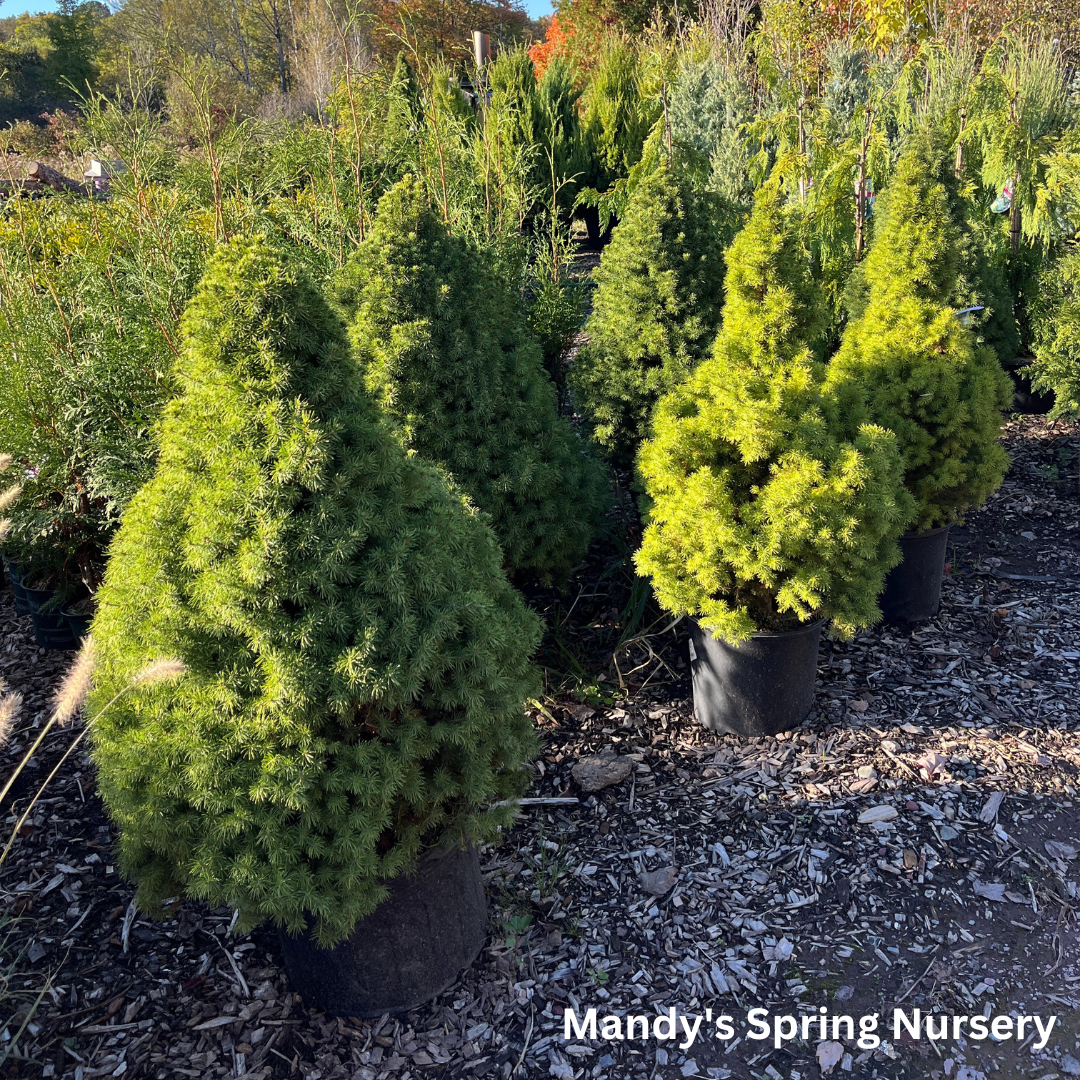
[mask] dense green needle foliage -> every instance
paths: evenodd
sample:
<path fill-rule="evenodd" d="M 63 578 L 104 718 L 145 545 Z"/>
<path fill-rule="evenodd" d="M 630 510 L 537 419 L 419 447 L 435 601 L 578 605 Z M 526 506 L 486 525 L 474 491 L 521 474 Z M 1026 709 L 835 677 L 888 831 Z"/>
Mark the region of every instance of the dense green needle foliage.
<path fill-rule="evenodd" d="M 476 249 L 448 232 L 428 206 L 418 185 L 408 178 L 384 195 L 369 239 L 358 247 L 338 281 L 338 298 L 351 315 L 351 334 L 369 386 L 398 425 L 404 446 L 443 467 L 491 519 L 510 567 L 556 578 L 564 577 L 581 560 L 607 502 L 607 477 L 566 420 L 559 417 L 554 386 L 543 369 L 540 346 L 526 331 L 519 299 Z"/>
<path fill-rule="evenodd" d="M 673 613 L 694 615 L 717 636 L 736 643 L 756 631 L 788 630 L 817 617 L 829 618 L 836 633 L 846 637 L 880 617 L 876 602 L 886 571 L 900 559 L 896 539 L 911 511 L 911 500 L 900 484 L 901 464 L 892 433 L 871 424 L 852 428 L 838 404 L 823 393 L 824 367 L 814 356 L 813 346 L 826 329 L 823 309 L 809 273 L 809 260 L 776 194 L 766 189 L 728 254 L 724 319 L 711 356 L 658 404 L 654 436 L 643 444 L 637 463 L 651 502 L 649 520 L 636 561 L 639 572 L 651 576 L 659 602 Z"/>
<path fill-rule="evenodd" d="M 490 836 L 502 813 L 491 805 L 514 794 L 534 741 L 523 703 L 537 685 L 530 659 L 540 628 L 503 575 L 495 536 L 433 469 L 404 453 L 372 403 L 349 351 L 346 330 L 313 285 L 259 241 L 236 240 L 217 252 L 183 319 L 184 341 L 176 372 L 181 394 L 166 410 L 156 471 L 128 508 L 115 541 L 93 630 L 99 656 L 91 709 L 96 713 L 147 663 L 166 656 L 180 659 L 188 670 L 175 685 L 135 686 L 92 729 L 102 797 L 120 828 L 121 865 L 138 882 L 143 909 L 178 893 L 237 908 L 245 928 L 267 918 L 297 930 L 310 914 L 320 942 L 339 940 L 387 894 L 382 881 L 408 870 L 423 847 L 448 838 Z"/>
<path fill-rule="evenodd" d="M 913 527 L 924 530 L 958 521 L 967 510 L 981 504 L 1000 484 L 1009 463 L 998 441 L 1002 411 L 1012 399 L 1011 385 L 991 348 L 978 345 L 973 334 L 958 321 L 949 302 L 954 293 L 959 265 L 959 231 L 930 141 L 916 137 L 899 162 L 865 267 L 866 308 L 847 328 L 839 351 L 830 367 L 837 394 L 843 396 L 845 382 L 866 387 L 869 419 L 896 433 L 905 464 L 905 484 L 918 503 Z"/>
<path fill-rule="evenodd" d="M 724 258 L 717 225 L 715 195 L 698 192 L 673 164 L 665 162 L 639 182 L 598 268 L 593 310 L 586 327 L 588 339 L 570 372 L 576 400 L 593 425 L 595 441 L 617 460 L 630 461 L 647 432 L 655 400 L 683 380 L 710 346 L 718 324 L 721 306 Z"/>
<path fill-rule="evenodd" d="M 597 66 L 583 98 L 582 128 L 590 160 L 590 171 L 582 180 L 602 193 L 619 177 L 625 177 L 641 156 L 643 145 L 659 114 L 659 104 L 644 93 L 642 61 L 632 46 L 625 41 L 613 41 L 599 56 Z"/>
<path fill-rule="evenodd" d="M 1051 412 L 1052 417 L 1080 417 L 1080 248 L 1073 246 L 1041 274 L 1038 304 L 1034 313 L 1035 362 L 1032 366 L 1033 385 L 1038 389 L 1055 393 L 1055 402 Z"/>

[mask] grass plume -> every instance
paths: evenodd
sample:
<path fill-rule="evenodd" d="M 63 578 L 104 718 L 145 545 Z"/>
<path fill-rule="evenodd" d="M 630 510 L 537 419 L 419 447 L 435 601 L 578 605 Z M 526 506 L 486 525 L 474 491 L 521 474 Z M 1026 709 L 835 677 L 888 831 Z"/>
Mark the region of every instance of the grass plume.
<path fill-rule="evenodd" d="M 16 717 L 22 705 L 22 696 L 14 692 L 6 693 L 4 687 L 0 683 L 0 746 L 6 745 L 10 737 Z"/>
<path fill-rule="evenodd" d="M 146 685 L 175 679 L 184 674 L 187 669 L 183 662 L 175 659 L 162 659 L 151 663 L 140 670 L 132 679 L 132 685 Z"/>
<path fill-rule="evenodd" d="M 89 690 L 95 663 L 93 638 L 88 636 L 84 641 L 77 657 L 64 679 L 55 697 L 53 720 L 63 726 L 75 715 L 84 703 Z"/>

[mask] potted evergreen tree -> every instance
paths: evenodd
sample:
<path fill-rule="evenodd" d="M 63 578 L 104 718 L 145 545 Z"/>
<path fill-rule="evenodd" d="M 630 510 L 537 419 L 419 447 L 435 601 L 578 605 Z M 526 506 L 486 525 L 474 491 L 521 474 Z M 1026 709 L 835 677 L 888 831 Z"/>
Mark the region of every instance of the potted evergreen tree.
<path fill-rule="evenodd" d="M 716 197 L 696 191 L 686 173 L 666 159 L 638 183 L 596 273 L 597 284 L 592 313 L 586 325 L 587 340 L 569 373 L 575 401 L 592 424 L 594 439 L 604 451 L 619 463 L 630 463 L 646 434 L 654 406 L 659 397 L 683 380 L 710 348 L 719 321 L 724 267 Z"/>
<path fill-rule="evenodd" d="M 866 418 L 895 432 L 904 462 L 904 483 L 916 502 L 910 530 L 902 539 L 903 562 L 890 576 L 881 605 L 886 616 L 913 621 L 933 616 L 938 607 L 949 527 L 998 488 L 1008 467 L 1008 457 L 998 441 L 1003 411 L 1012 400 L 1012 386 L 991 349 L 978 343 L 973 333 L 958 320 L 949 301 L 954 294 L 959 264 L 959 229 L 950 209 L 947 187 L 940 177 L 941 163 L 928 136 L 915 136 L 902 156 L 883 202 L 874 241 L 864 265 L 865 310 L 847 326 L 839 351 L 830 364 L 830 386 L 838 397 L 865 395 Z"/>
<path fill-rule="evenodd" d="M 451 235 L 429 207 L 419 185 L 409 176 L 381 198 L 375 225 L 350 259 L 338 281 L 337 297 L 349 315 L 353 343 L 369 388 L 395 422 L 404 446 L 446 469 L 491 521 L 510 568 L 556 579 L 566 577 L 583 556 L 609 501 L 606 471 L 592 457 L 567 419 L 559 416 L 554 384 L 545 372 L 540 345 L 527 331 L 519 297 L 466 240 Z"/>
<path fill-rule="evenodd" d="M 775 189 L 760 192 L 751 220 L 729 248 L 723 323 L 711 356 L 657 405 L 653 436 L 643 444 L 637 462 L 651 506 L 636 567 L 651 578 L 658 600 L 669 612 L 692 615 L 691 655 L 696 715 L 709 728 L 746 735 L 771 734 L 799 724 L 812 705 L 819 637 L 826 620 L 843 637 L 879 618 L 876 599 L 886 572 L 899 558 L 896 539 L 911 513 L 911 499 L 900 484 L 900 461 L 893 435 L 880 427 L 849 422 L 849 410 L 823 392 L 825 369 L 812 350 L 826 322 L 809 271 L 809 259 Z"/>
<path fill-rule="evenodd" d="M 474 958 L 485 939 L 486 914 L 475 844 L 505 820 L 535 738 L 523 704 L 538 684 L 530 659 L 540 626 L 505 579 L 493 533 L 433 469 L 402 451 L 366 392 L 342 323 L 306 278 L 261 241 L 240 239 L 219 248 L 185 314 L 176 377 L 180 394 L 166 409 L 154 475 L 128 506 L 112 548 L 93 628 L 98 656 L 91 709 L 102 714 L 92 731 L 103 800 L 120 830 L 120 866 L 138 885 L 138 904 L 149 912 L 165 897 L 183 895 L 236 908 L 241 930 L 269 918 L 281 928 L 289 977 L 308 1001 L 338 1015 L 378 1014 L 412 1007 L 449 985 Z M 138 686 L 101 712 L 141 666 L 162 655 L 175 657 L 187 670 L 174 684 Z"/>

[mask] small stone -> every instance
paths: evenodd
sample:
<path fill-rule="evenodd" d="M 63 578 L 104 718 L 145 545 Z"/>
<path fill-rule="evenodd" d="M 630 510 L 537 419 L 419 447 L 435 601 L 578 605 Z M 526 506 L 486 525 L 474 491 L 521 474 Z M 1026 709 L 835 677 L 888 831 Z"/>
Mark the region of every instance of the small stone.
<path fill-rule="evenodd" d="M 605 755 L 599 756 L 582 757 L 576 762 L 571 771 L 573 778 L 586 793 L 592 793 L 621 782 L 627 779 L 632 769 L 632 762 L 619 756 Z"/>
<path fill-rule="evenodd" d="M 898 811 L 894 806 L 886 805 L 882 805 L 868 808 L 859 815 L 858 822 L 864 824 L 891 821 L 898 817 Z"/>
<path fill-rule="evenodd" d="M 947 842 L 955 839 L 960 835 L 958 831 L 950 826 L 944 824 L 939 830 L 939 834 L 942 840 Z"/>
<path fill-rule="evenodd" d="M 696 1075 L 698 1070 L 698 1067 L 695 1059 L 689 1059 L 681 1066 L 681 1074 L 685 1077 L 690 1077 Z"/>
<path fill-rule="evenodd" d="M 817 1058 L 819 1066 L 823 1075 L 829 1075 L 840 1062 L 844 1054 L 843 1044 L 835 1041 L 823 1041 L 818 1044 L 817 1051 Z"/>
<path fill-rule="evenodd" d="M 999 902 L 1006 902 L 1005 885 L 1001 883 L 985 883 L 976 880 L 973 884 L 973 888 L 975 895 L 987 900 Z"/>
<path fill-rule="evenodd" d="M 678 871 L 673 865 L 650 872 L 644 872 L 640 876 L 643 891 L 653 896 L 661 896 L 667 893 L 675 884 L 678 878 Z"/>
<path fill-rule="evenodd" d="M 834 995 L 834 1000 L 841 1003 L 849 1001 L 854 996 L 854 988 L 849 985 L 841 985 L 836 991 Z"/>
<path fill-rule="evenodd" d="M 1080 1076 L 1080 1060 L 1069 1054 L 1064 1054 L 1059 1065 L 1066 1075 L 1073 1076 Z"/>

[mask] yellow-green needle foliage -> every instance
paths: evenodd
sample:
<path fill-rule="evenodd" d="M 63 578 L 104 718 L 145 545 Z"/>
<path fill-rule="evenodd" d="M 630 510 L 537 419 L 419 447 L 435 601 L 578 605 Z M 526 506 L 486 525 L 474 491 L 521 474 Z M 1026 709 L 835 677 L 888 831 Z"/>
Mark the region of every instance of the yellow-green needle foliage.
<path fill-rule="evenodd" d="M 494 534 L 434 470 L 404 453 L 366 393 L 342 323 L 308 280 L 260 241 L 236 240 L 218 250 L 184 316 L 182 353 L 175 370 L 181 394 L 165 411 L 155 475 L 128 506 L 114 542 L 93 628 L 99 657 L 91 710 L 101 709 L 148 662 L 166 655 L 184 663 L 187 672 L 174 684 L 137 685 L 103 715 L 93 729 L 94 751 L 104 801 L 120 829 L 121 865 L 137 881 L 143 909 L 179 893 L 238 909 L 245 928 L 267 918 L 296 930 L 310 913 L 322 943 L 342 938 L 386 896 L 385 880 L 408 870 L 424 847 L 447 838 L 489 836 L 505 812 L 492 805 L 514 794 L 535 739 L 523 705 L 537 684 L 529 658 L 539 639 L 538 622 L 505 580 Z"/>
<path fill-rule="evenodd" d="M 849 424 L 837 403 L 822 394 L 823 369 L 810 348 L 826 327 L 805 254 L 774 191 L 762 191 L 750 220 L 729 250 L 723 325 L 711 356 L 657 405 L 653 436 L 643 444 L 637 462 L 652 508 L 636 563 L 640 573 L 651 576 L 659 602 L 672 613 L 693 615 L 716 636 L 736 643 L 757 631 L 783 631 L 824 616 L 843 637 L 881 617 L 876 602 L 886 571 L 899 561 L 898 536 L 912 508 L 900 481 L 901 466 L 893 435 L 878 426 Z"/>
<path fill-rule="evenodd" d="M 569 374 L 575 401 L 592 423 L 595 441 L 617 460 L 631 461 L 647 431 L 654 406 L 659 397 L 682 381 L 708 350 L 719 322 L 724 266 L 715 196 L 699 193 L 669 162 L 663 164 L 638 184 L 597 270 L 593 311 L 586 328 L 589 340 L 579 353 Z"/>
<path fill-rule="evenodd" d="M 451 235 L 430 209 L 418 184 L 406 177 L 381 199 L 374 229 L 348 262 L 338 282 L 338 298 L 351 316 L 351 335 L 369 387 L 396 423 L 405 447 L 448 470 L 454 480 L 490 518 L 510 567 L 557 579 L 565 577 L 583 557 L 607 503 L 607 476 L 567 420 L 558 415 L 554 385 L 543 368 L 541 346 L 527 333 L 518 298 L 485 259 L 463 239 Z"/>
<path fill-rule="evenodd" d="M 1000 484 L 1009 465 L 1006 453 L 997 440 L 1002 422 L 1001 411 L 1011 402 L 1012 388 L 992 349 L 978 344 L 973 334 L 960 324 L 948 302 L 957 281 L 959 232 L 952 217 L 946 187 L 939 178 L 939 164 L 928 139 L 916 138 L 899 161 L 865 266 L 866 308 L 846 329 L 841 347 L 831 364 L 830 381 L 839 397 L 844 397 L 855 382 L 865 389 L 868 419 L 895 432 L 904 462 L 904 482 L 918 504 L 912 526 L 922 531 L 959 521 L 966 511 L 981 504 Z"/>

